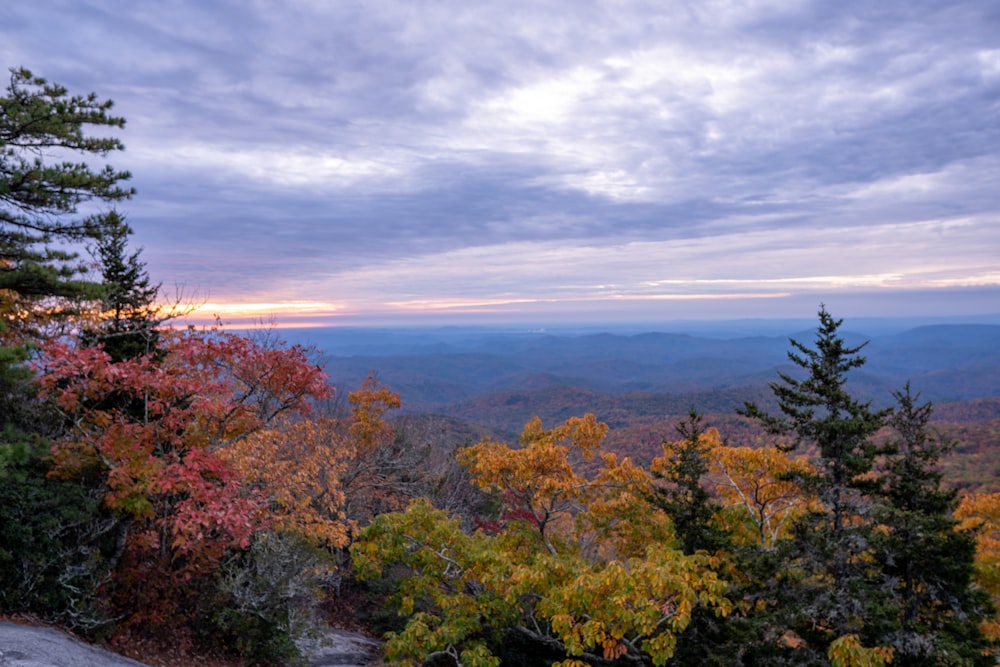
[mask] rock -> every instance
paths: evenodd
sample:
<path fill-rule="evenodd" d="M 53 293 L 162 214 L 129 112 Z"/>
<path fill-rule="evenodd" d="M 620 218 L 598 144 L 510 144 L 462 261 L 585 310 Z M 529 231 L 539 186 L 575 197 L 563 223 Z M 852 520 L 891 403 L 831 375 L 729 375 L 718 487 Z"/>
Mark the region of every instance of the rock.
<path fill-rule="evenodd" d="M 366 636 L 338 629 L 328 629 L 321 632 L 319 637 L 299 640 L 298 645 L 310 667 L 360 667 L 377 664 L 380 653 L 380 643 Z"/>
<path fill-rule="evenodd" d="M 27 626 L 4 622 L 0 622 L 0 667 L 149 667 L 141 663 L 100 648 L 87 644 L 57 630 L 49 628 Z"/>
<path fill-rule="evenodd" d="M 144 664 L 98 647 L 87 644 L 55 629 L 0 622 L 0 667 L 149 667 Z M 359 634 L 337 629 L 322 630 L 318 637 L 300 640 L 299 647 L 311 667 L 362 667 L 378 664 L 381 646 L 379 642 Z"/>

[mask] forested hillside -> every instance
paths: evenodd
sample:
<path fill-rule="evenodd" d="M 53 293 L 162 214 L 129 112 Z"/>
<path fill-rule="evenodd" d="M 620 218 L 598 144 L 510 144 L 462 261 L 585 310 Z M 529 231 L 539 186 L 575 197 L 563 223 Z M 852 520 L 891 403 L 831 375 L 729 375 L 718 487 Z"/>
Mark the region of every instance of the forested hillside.
<path fill-rule="evenodd" d="M 401 394 L 404 414 L 444 416 L 495 430 L 513 441 L 526 421 L 538 415 L 547 425 L 590 412 L 612 427 L 606 446 L 645 462 L 656 456 L 661 442 L 692 407 L 697 409 L 731 438 L 744 443 L 761 440 L 761 430 L 735 413 L 748 400 L 773 409 L 777 406 L 767 384 L 791 368 L 787 355 L 789 337 L 807 337 L 809 333 L 789 332 L 787 336 L 715 337 L 659 333 L 629 334 L 583 334 L 501 333 L 471 330 L 371 332 L 336 343 L 336 330 L 298 332 L 299 337 L 341 352 L 325 355 L 323 362 L 333 381 L 350 387 L 372 371 Z M 935 402 L 932 424 L 961 445 L 945 459 L 948 483 L 968 489 L 1000 491 L 1000 355 L 1000 324 L 937 324 L 873 336 L 847 332 L 844 339 L 856 343 L 866 342 L 867 364 L 850 378 L 850 391 L 880 407 L 892 405 L 892 393 L 906 383 L 925 400 Z M 445 438 L 444 445 L 461 444 L 461 436 Z M 740 323 L 728 324 L 729 335 Z"/>
<path fill-rule="evenodd" d="M 739 337 L 721 339 L 666 333 L 568 335 L 467 333 L 463 338 L 444 337 L 404 344 L 399 338 L 387 340 L 380 354 L 364 353 L 366 347 L 335 344 L 338 330 L 288 332 L 329 352 L 323 363 L 334 381 L 351 387 L 374 370 L 402 394 L 409 412 L 464 410 L 466 402 L 495 393 L 497 406 L 517 392 L 540 392 L 549 388 L 573 387 L 603 394 L 619 395 L 640 392 L 667 397 L 697 395 L 726 409 L 739 405 L 741 397 L 725 397 L 725 392 L 754 391 L 771 381 L 776 373 L 790 368 L 786 354 L 789 338 L 808 336 L 808 332 L 789 331 L 787 335 Z M 845 339 L 855 343 L 867 341 L 868 365 L 851 380 L 854 391 L 883 405 L 890 404 L 892 390 L 908 382 L 928 400 L 944 402 L 1000 395 L 1000 352 L 994 342 L 1000 338 L 1000 324 L 925 326 L 890 335 L 869 336 L 862 333 L 845 333 Z M 368 334 L 369 348 L 380 336 L 374 330 Z"/>
<path fill-rule="evenodd" d="M 986 589 L 973 584 L 972 526 L 984 527 L 996 496 L 967 495 L 959 505 L 957 491 L 944 486 L 937 465 L 955 446 L 930 430 L 931 408 L 905 387 L 894 392 L 895 407 L 878 408 L 848 391 L 848 378 L 867 361 L 837 333 L 840 323 L 823 310 L 813 345 L 793 341 L 790 361 L 799 373 L 781 373 L 771 387 L 773 409 L 749 400 L 740 409 L 741 417 L 758 427 L 753 440 L 729 441 L 694 410 L 678 422 L 673 439 L 660 442 L 659 452 L 644 464 L 606 452 L 608 426 L 589 413 L 546 429 L 538 418 L 527 422 L 517 448 L 487 439 L 457 453 L 476 486 L 499 504 L 487 515 L 450 512 L 426 502 L 411 504 L 405 512 L 378 516 L 351 549 L 361 579 L 382 577 L 398 566 L 396 602 L 404 612 L 402 628 L 389 636 L 388 656 L 403 661 L 436 657 L 457 664 L 645 664 L 796 664 L 993 664 L 989 640 L 995 633 Z M 979 538 L 981 574 L 993 566 L 985 533 Z"/>

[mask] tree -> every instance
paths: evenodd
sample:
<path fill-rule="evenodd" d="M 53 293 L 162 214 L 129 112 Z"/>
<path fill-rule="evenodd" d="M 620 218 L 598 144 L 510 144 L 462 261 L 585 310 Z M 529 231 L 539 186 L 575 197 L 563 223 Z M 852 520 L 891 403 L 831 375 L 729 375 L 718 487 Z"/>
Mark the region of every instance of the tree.
<path fill-rule="evenodd" d="M 179 613 L 191 580 L 212 574 L 227 550 L 249 546 L 251 536 L 268 523 L 261 513 L 263 498 L 247 489 L 239 475 L 218 453 L 286 414 L 309 409 L 309 398 L 328 395 L 324 374 L 309 362 L 302 348 L 263 348 L 247 338 L 213 330 L 189 331 L 164 332 L 163 355 L 147 354 L 115 363 L 103 349 L 72 346 L 54 340 L 44 344 L 40 366 L 43 395 L 59 408 L 70 428 L 52 447 L 57 474 L 68 480 L 96 476 L 104 483 L 104 504 L 130 527 L 116 574 L 121 604 L 133 620 L 157 624 Z"/>
<path fill-rule="evenodd" d="M 981 635 L 978 625 L 990 616 L 990 606 L 983 593 L 971 587 L 975 554 L 975 537 L 955 530 L 959 522 L 952 514 L 957 505 L 957 491 L 942 487 L 942 475 L 937 466 L 941 456 L 955 448 L 955 443 L 934 435 L 929 428 L 932 407 L 930 403 L 920 404 L 908 385 L 896 394 L 897 408 L 890 421 L 895 436 L 884 449 L 879 495 L 884 499 L 873 513 L 881 528 L 872 535 L 873 553 L 886 585 L 891 588 L 896 613 L 886 614 L 884 635 L 894 651 L 893 665 L 992 664 L 992 659 L 982 654 L 988 644 Z"/>
<path fill-rule="evenodd" d="M 400 407 L 399 395 L 369 376 L 359 389 L 347 395 L 352 407 L 347 419 L 321 414 L 307 418 L 284 419 L 222 450 L 221 455 L 236 467 L 248 485 L 258 488 L 268 497 L 275 530 L 293 531 L 331 551 L 347 547 L 360 530 L 380 513 L 402 510 L 423 488 L 419 466 L 422 452 L 407 447 L 407 443 L 399 439 L 384 418 L 384 411 Z"/>
<path fill-rule="evenodd" d="M 673 522 L 675 531 L 685 553 L 691 554 L 701 550 L 713 552 L 725 544 L 725 538 L 714 521 L 719 507 L 707 488 L 707 477 L 710 467 L 710 453 L 722 445 L 718 429 L 704 427 L 702 416 L 692 409 L 688 418 L 676 427 L 683 440 L 663 443 L 664 456 L 655 458 L 651 466 L 654 477 L 667 483 L 655 488 L 652 498 L 654 504 L 667 513 Z"/>
<path fill-rule="evenodd" d="M 649 498 L 652 504 L 670 518 L 682 550 L 685 554 L 710 553 L 719 556 L 732 546 L 720 520 L 720 505 L 710 492 L 708 476 L 713 453 L 724 446 L 718 429 L 704 427 L 702 416 L 692 409 L 687 418 L 676 427 L 681 440 L 663 442 L 663 455 L 652 460 L 650 467 L 655 483 Z M 729 617 L 721 618 L 711 606 L 697 605 L 692 609 L 690 621 L 677 640 L 675 659 L 683 664 L 732 664 L 732 656 L 726 649 Z M 711 560 L 715 572 L 728 562 L 724 557 Z M 732 600 L 730 587 L 726 595 Z"/>
<path fill-rule="evenodd" d="M 345 494 L 345 515 L 351 524 L 352 537 L 356 535 L 358 527 L 366 525 L 378 514 L 403 510 L 411 500 L 427 490 L 422 468 L 427 451 L 425 447 L 416 446 L 388 422 L 384 413 L 401 408 L 400 395 L 384 385 L 373 375 L 368 375 L 358 389 L 347 394 L 351 409 L 342 443 L 345 466 L 340 477 Z"/>
<path fill-rule="evenodd" d="M 888 411 L 872 411 L 870 403 L 856 400 L 845 387 L 848 372 L 866 363 L 859 353 L 864 346 L 849 347 L 838 333 L 841 323 L 821 307 L 814 349 L 792 339 L 789 359 L 805 373 L 804 380 L 779 372 L 781 382 L 771 384 L 781 415 L 764 413 L 756 404 L 747 403 L 741 413 L 761 423 L 770 434 L 793 437 L 791 448 L 813 450 L 813 471 L 797 471 L 794 479 L 817 501 L 812 510 L 796 522 L 786 571 L 777 593 L 784 615 L 778 618 L 796 638 L 797 650 L 821 661 L 835 649 L 855 646 L 853 642 L 868 629 L 873 610 L 886 603 L 886 592 L 875 583 L 878 578 L 870 565 L 870 545 L 874 527 L 869 517 L 871 502 L 864 492 L 871 489 L 870 477 L 878 451 L 871 437 L 886 423 Z M 881 655 L 882 646 L 872 646 L 870 656 Z"/>
<path fill-rule="evenodd" d="M 135 190 L 119 185 L 131 175 L 108 166 L 96 171 L 82 158 L 105 155 L 124 147 L 118 138 L 86 135 L 88 128 L 123 128 L 125 120 L 109 114 L 113 102 L 99 100 L 95 94 L 70 96 L 64 87 L 50 83 L 25 69 L 12 69 L 6 93 L 0 100 L 0 333 L 6 341 L 19 340 L 66 310 L 73 299 L 94 295 L 87 281 L 80 279 L 85 267 L 76 262 L 78 254 L 63 245 L 103 237 L 109 222 L 101 213 L 77 217 L 79 206 L 91 202 L 116 202 L 130 198 Z M 68 159 L 54 163 L 45 161 L 52 155 L 82 156 L 76 163 Z"/>
<path fill-rule="evenodd" d="M 322 596 L 318 595 L 330 569 L 330 555 L 312 545 L 297 533 L 264 531 L 255 534 L 249 548 L 234 552 L 225 560 L 218 574 L 220 592 L 228 598 L 226 604 L 213 614 L 206 629 L 212 636 L 212 643 L 232 648 L 250 665 L 305 664 L 295 640 L 309 636 L 318 626 L 317 617 Z"/>
<path fill-rule="evenodd" d="M 723 615 L 730 607 L 723 595 L 725 585 L 711 570 L 707 554 L 687 555 L 675 548 L 670 521 L 647 502 L 651 479 L 645 471 L 598 449 L 607 428 L 591 415 L 570 420 L 552 429 L 544 429 L 537 418 L 526 424 L 519 449 L 485 439 L 461 454 L 475 484 L 495 496 L 497 516 L 471 535 L 461 529 L 461 521 L 419 499 L 404 512 L 378 516 L 351 549 L 356 570 L 363 578 L 377 577 L 393 566 L 407 569 L 396 599 L 407 620 L 404 630 L 389 637 L 387 652 L 389 659 L 413 665 L 439 658 L 446 664 L 479 667 L 500 665 L 499 655 L 510 645 L 530 646 L 530 660 L 566 667 L 613 664 L 632 665 L 663 664 L 675 651 L 677 638 L 690 621 L 693 609 L 701 606 Z"/>
<path fill-rule="evenodd" d="M 220 450 L 220 456 L 235 468 L 248 487 L 258 489 L 267 499 L 272 526 L 276 531 L 293 532 L 315 543 L 330 549 L 338 549 L 347 546 L 351 529 L 345 516 L 345 495 L 339 478 L 346 466 L 341 450 L 342 445 L 337 426 L 330 418 L 321 417 L 313 419 L 278 419 L 270 428 L 258 431 Z"/>
<path fill-rule="evenodd" d="M 82 341 L 85 345 L 101 344 L 114 362 L 147 354 L 155 349 L 158 341 L 157 327 L 162 324 L 156 300 L 159 293 L 160 284 L 152 284 L 144 263 L 140 258 L 141 250 L 128 251 L 128 240 L 133 231 L 117 212 L 111 211 L 105 218 L 107 233 L 95 243 L 91 251 L 99 263 L 101 278 L 100 310 L 97 325 L 84 329 Z"/>
<path fill-rule="evenodd" d="M 105 625 L 110 621 L 109 611 L 100 599 L 99 588 L 108 582 L 119 522 L 101 504 L 101 496 L 93 484 L 48 478 L 48 445 L 41 437 L 30 438 L 22 435 L 17 446 L 7 449 L 10 456 L 6 470 L 0 471 L 0 612 L 27 612 L 78 631 L 88 632 Z"/>
<path fill-rule="evenodd" d="M 794 459 L 777 447 L 769 446 L 755 448 L 720 445 L 709 453 L 715 495 L 723 505 L 722 520 L 728 526 L 738 542 L 755 544 L 766 549 L 776 549 L 779 539 L 787 539 L 795 519 L 808 509 L 811 499 L 795 481 L 795 477 L 814 472 L 808 462 L 800 458 Z"/>
<path fill-rule="evenodd" d="M 855 490 L 864 485 L 863 477 L 872 470 L 877 452 L 871 438 L 886 422 L 890 411 L 872 411 L 870 402 L 857 401 L 845 388 L 848 372 L 863 365 L 866 361 L 859 353 L 866 344 L 850 348 L 837 333 L 843 320 L 836 320 L 823 307 L 819 312 L 820 323 L 814 349 L 794 340 L 790 341 L 795 350 L 788 353 L 789 360 L 809 374 L 803 381 L 784 373 L 778 373 L 782 382 L 769 385 L 777 400 L 782 416 L 771 416 L 752 403 L 747 403 L 741 413 L 760 422 L 771 435 L 794 435 L 793 449 L 813 445 L 818 449 L 817 456 L 821 469 L 817 474 L 801 478 L 813 485 L 830 511 L 834 533 L 838 534 L 847 528 L 852 503 L 858 499 Z"/>
<path fill-rule="evenodd" d="M 47 324 L 67 312 L 75 300 L 96 295 L 93 285 L 80 278 L 86 267 L 76 263 L 77 254 L 58 245 L 100 237 L 107 224 L 99 214 L 73 219 L 80 204 L 92 201 L 114 202 L 129 198 L 134 191 L 117 185 L 130 174 L 107 167 L 95 172 L 84 162 L 47 162 L 54 155 L 104 155 L 123 146 L 116 138 L 85 136 L 88 126 L 121 128 L 125 120 L 109 115 L 111 101 L 99 101 L 95 95 L 69 96 L 64 87 L 50 84 L 25 69 L 12 69 L 8 86 L 0 101 L 0 433 L 0 471 L 8 460 L 23 460 L 24 450 L 38 447 L 33 436 L 53 434 L 59 424 L 37 399 L 32 375 L 25 365 L 31 354 L 25 345 Z"/>
<path fill-rule="evenodd" d="M 63 423 L 51 405 L 38 399 L 38 387 L 28 364 L 32 354 L 31 343 L 51 325 L 79 311 L 79 302 L 88 307 L 98 292 L 71 245 L 101 238 L 113 223 L 104 213 L 77 215 L 80 205 L 118 202 L 129 198 L 134 190 L 118 185 L 130 175 L 109 167 L 92 170 L 89 160 L 123 148 L 118 138 L 87 135 L 87 131 L 122 128 L 125 120 L 110 115 L 111 101 L 99 101 L 95 95 L 70 96 L 64 87 L 48 83 L 25 69 L 12 69 L 8 87 L 0 97 L 0 483 L 4 497 L 0 533 L 1 606 L 41 614 L 82 630 L 101 622 L 101 611 L 91 607 L 96 589 L 107 573 L 109 553 L 113 552 L 116 521 L 100 504 L 100 495 L 92 485 L 47 479 L 48 445 L 46 439 L 58 435 Z"/>
<path fill-rule="evenodd" d="M 954 516 L 961 522 L 957 528 L 962 532 L 976 538 L 977 546 L 975 561 L 975 581 L 978 587 L 991 596 L 994 609 L 994 617 L 985 619 L 980 625 L 985 636 L 993 642 L 994 656 L 998 657 L 997 645 L 1000 640 L 1000 615 L 995 611 L 1000 609 L 1000 493 L 968 495 L 962 498 Z"/>

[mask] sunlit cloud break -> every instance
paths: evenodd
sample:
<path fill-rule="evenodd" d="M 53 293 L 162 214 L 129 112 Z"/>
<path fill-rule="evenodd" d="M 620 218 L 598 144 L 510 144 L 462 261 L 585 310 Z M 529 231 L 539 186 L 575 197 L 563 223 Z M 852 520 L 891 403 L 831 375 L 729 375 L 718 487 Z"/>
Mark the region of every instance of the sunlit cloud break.
<path fill-rule="evenodd" d="M 195 305 L 183 316 L 183 321 L 202 322 L 218 319 L 224 322 L 246 322 L 251 321 L 267 322 L 273 320 L 286 325 L 294 324 L 296 318 L 325 318 L 335 316 L 344 309 L 334 304 L 321 302 L 288 301 L 290 302 L 240 303 L 208 302 Z"/>

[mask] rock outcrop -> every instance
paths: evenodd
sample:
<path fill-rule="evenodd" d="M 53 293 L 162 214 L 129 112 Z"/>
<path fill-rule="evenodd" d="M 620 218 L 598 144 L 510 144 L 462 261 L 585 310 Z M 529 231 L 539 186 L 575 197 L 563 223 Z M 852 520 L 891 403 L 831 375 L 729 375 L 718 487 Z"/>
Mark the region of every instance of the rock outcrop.
<path fill-rule="evenodd" d="M 299 647 L 311 667 L 360 667 L 377 664 L 381 645 L 376 641 L 359 634 L 337 629 L 329 629 L 318 638 L 299 641 Z"/>
<path fill-rule="evenodd" d="M 85 643 L 55 629 L 42 627 L 36 627 L 0 622 L 0 667 L 148 667 L 142 663 Z"/>
<path fill-rule="evenodd" d="M 51 628 L 27 626 L 0 621 L 0 667 L 149 667 L 144 664 L 92 645 L 87 644 L 61 631 Z M 330 629 L 317 638 L 302 641 L 299 646 L 311 667 L 361 667 L 378 663 L 379 643 L 362 635 L 337 629 Z"/>

